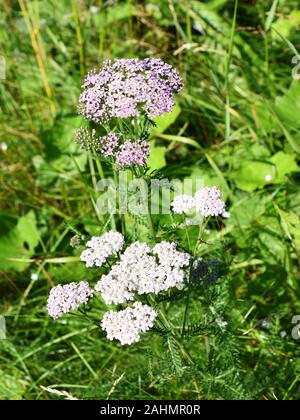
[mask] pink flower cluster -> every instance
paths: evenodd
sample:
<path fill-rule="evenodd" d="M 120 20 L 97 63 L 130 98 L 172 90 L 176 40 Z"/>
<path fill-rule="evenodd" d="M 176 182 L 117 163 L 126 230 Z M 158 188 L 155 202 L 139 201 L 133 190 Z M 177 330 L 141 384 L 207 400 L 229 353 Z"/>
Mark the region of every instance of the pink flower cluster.
<path fill-rule="evenodd" d="M 116 161 L 117 166 L 122 167 L 134 165 L 142 166 L 146 164 L 147 159 L 150 153 L 150 147 L 148 142 L 140 140 L 136 141 L 126 140 L 120 147 L 118 151 L 117 151 L 115 155 Z"/>
<path fill-rule="evenodd" d="M 94 150 L 98 153 L 102 153 L 105 158 L 112 157 L 119 168 L 127 167 L 133 165 L 144 166 L 150 153 L 150 146 L 147 141 L 138 139 L 136 140 L 128 139 L 122 140 L 122 134 L 111 132 L 106 135 L 101 137 L 97 137 L 94 129 L 90 134 L 89 129 L 82 127 L 76 130 L 76 142 L 84 149 L 90 151 Z"/>
<path fill-rule="evenodd" d="M 148 157 L 150 153 L 150 146 L 147 141 L 139 140 L 135 141 L 128 139 L 121 143 L 121 136 L 115 133 L 110 133 L 107 135 L 99 138 L 100 145 L 100 149 L 105 157 L 113 157 L 118 167 L 122 168 L 123 167 L 135 165 L 141 166 L 145 165 Z"/>
<path fill-rule="evenodd" d="M 98 139 L 99 143 L 99 149 L 103 154 L 106 157 L 111 157 L 115 156 L 115 154 L 120 144 L 120 140 L 121 136 L 119 134 L 111 132 L 112 133 L 109 133 L 105 136 L 101 137 Z"/>
<path fill-rule="evenodd" d="M 174 105 L 174 100 L 173 95 L 181 90 L 183 85 L 182 80 L 177 70 L 162 60 L 157 58 L 143 59 L 145 60 L 133 59 L 118 59 L 105 61 L 99 72 L 95 71 L 90 72 L 86 77 L 83 86 L 83 91 L 80 96 L 79 101 L 79 111 L 86 119 L 91 120 L 97 123 L 106 123 L 115 118 L 126 118 L 135 117 L 143 113 L 150 119 L 172 110 Z"/>

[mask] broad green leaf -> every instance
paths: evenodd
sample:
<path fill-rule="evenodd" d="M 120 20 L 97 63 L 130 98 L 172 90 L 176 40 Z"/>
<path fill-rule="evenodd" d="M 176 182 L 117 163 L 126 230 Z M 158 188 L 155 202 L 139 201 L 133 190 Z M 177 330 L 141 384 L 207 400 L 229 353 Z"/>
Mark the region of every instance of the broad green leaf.
<path fill-rule="evenodd" d="M 82 118 L 79 116 L 75 116 L 71 115 L 73 116 L 57 118 L 52 128 L 44 133 L 43 134 L 43 141 L 45 145 L 45 150 L 46 160 L 51 161 L 60 158 L 62 153 L 69 154 L 70 151 L 70 146 L 74 146 L 71 149 L 75 149 L 76 146 L 74 141 L 74 137 L 75 129 L 79 127 L 82 123 Z"/>
<path fill-rule="evenodd" d="M 231 217 L 227 220 L 227 225 L 237 225 L 240 227 L 245 227 L 250 225 L 264 214 L 266 207 L 265 201 L 262 199 L 261 194 L 253 194 L 250 196 L 248 196 L 238 202 L 230 208 Z"/>
<path fill-rule="evenodd" d="M 37 170 L 37 185 L 47 187 L 56 181 L 59 177 L 67 179 L 72 177 L 78 172 L 77 165 L 80 170 L 83 171 L 86 164 L 88 155 L 86 151 L 82 149 L 74 142 L 75 129 L 82 125 L 82 118 L 78 116 L 71 116 L 58 118 L 52 128 L 43 134 L 43 141 L 45 145 L 45 156 L 37 155 L 33 157 L 33 163 Z M 71 158 L 70 153 L 71 153 L 76 162 L 76 166 Z"/>
<path fill-rule="evenodd" d="M 153 140 L 150 144 L 151 148 L 150 156 L 149 157 L 147 163 L 150 170 L 158 170 L 166 166 L 166 161 L 165 157 L 166 149 L 164 146 L 156 146 L 154 141 Z"/>
<path fill-rule="evenodd" d="M 10 260 L 10 258 L 30 258 L 33 254 L 35 249 L 39 242 L 40 234 L 37 228 L 35 215 L 33 211 L 31 211 L 24 216 L 19 218 L 17 223 L 5 215 L 0 215 L 0 269 L 6 270 L 7 269 L 12 269 L 18 271 L 23 271 L 29 263 Z"/>
<path fill-rule="evenodd" d="M 287 38 L 289 38 L 292 31 L 297 29 L 300 25 L 300 11 L 296 10 L 293 10 L 288 16 L 284 15 L 280 16 L 273 24 L 273 28 L 283 36 Z M 280 39 L 279 35 L 275 34 L 275 39 Z"/>
<path fill-rule="evenodd" d="M 173 112 L 163 114 L 163 116 L 154 118 L 154 122 L 156 123 L 156 127 L 154 129 L 154 136 L 156 132 L 161 133 L 162 133 L 170 126 L 175 122 L 181 111 L 180 107 L 177 103 L 172 111 Z"/>
<path fill-rule="evenodd" d="M 263 161 L 252 161 L 243 161 L 241 164 L 239 169 L 233 173 L 233 178 L 235 181 L 238 188 L 245 191 L 253 191 L 259 188 L 261 188 L 266 184 L 274 179 L 276 175 L 276 166 L 270 163 Z"/>
<path fill-rule="evenodd" d="M 294 155 L 285 153 L 281 151 L 280 151 L 273 155 L 270 159 L 270 160 L 276 167 L 276 176 L 274 180 L 271 182 L 283 182 L 286 175 L 290 173 L 295 171 L 299 171 L 299 168 L 295 160 L 295 156 Z"/>
<path fill-rule="evenodd" d="M 287 91 L 283 96 L 279 96 L 275 98 L 275 110 L 282 123 L 287 127 L 291 129 L 300 129 L 300 121 L 299 117 L 300 113 L 300 83 L 297 81 L 293 81 L 290 86 L 290 87 Z"/>
<path fill-rule="evenodd" d="M 29 253 L 32 255 L 34 252 L 34 250 L 38 244 L 40 239 L 40 234 L 37 228 L 36 223 L 36 218 L 34 213 L 32 210 L 25 216 L 20 218 L 18 224 L 18 230 L 20 233 L 20 237 L 23 242 L 28 244 L 29 249 Z"/>
<path fill-rule="evenodd" d="M 269 149 L 267 147 L 257 143 L 256 143 L 249 145 L 249 149 L 247 146 L 245 149 L 247 150 L 244 150 L 245 156 L 246 160 L 247 159 L 246 155 L 248 154 L 248 159 L 250 155 L 251 157 L 251 159 L 258 160 L 268 160 L 270 153 Z M 245 146 L 242 146 L 243 149 Z"/>

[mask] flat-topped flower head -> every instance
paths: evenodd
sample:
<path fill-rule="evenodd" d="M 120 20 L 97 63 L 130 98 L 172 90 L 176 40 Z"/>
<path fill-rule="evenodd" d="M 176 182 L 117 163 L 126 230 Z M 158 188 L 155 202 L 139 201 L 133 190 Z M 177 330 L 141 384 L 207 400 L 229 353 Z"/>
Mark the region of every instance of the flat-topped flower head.
<path fill-rule="evenodd" d="M 205 187 L 200 190 L 196 193 L 194 197 L 196 210 L 204 217 L 211 216 L 215 216 L 222 215 L 225 211 L 225 202 L 221 199 L 222 193 L 217 187 Z"/>
<path fill-rule="evenodd" d="M 50 316 L 56 319 L 69 312 L 73 310 L 77 310 L 81 304 L 86 304 L 92 295 L 93 294 L 92 290 L 87 282 L 82 281 L 78 283 L 73 282 L 65 285 L 59 285 L 51 289 L 48 300 L 47 307 L 48 312 Z"/>
<path fill-rule="evenodd" d="M 205 217 L 212 216 L 217 216 L 221 215 L 224 217 L 229 217 L 230 215 L 225 209 L 225 203 L 221 198 L 223 193 L 216 187 L 205 187 L 196 192 L 194 196 L 192 196 L 185 194 L 179 195 L 175 197 L 171 204 L 172 209 L 174 213 L 179 214 L 188 213 L 194 211 L 198 212 L 201 216 Z"/>
<path fill-rule="evenodd" d="M 103 317 L 101 324 L 102 329 L 107 332 L 107 338 L 111 340 L 115 339 L 120 341 L 121 345 L 129 345 L 140 340 L 140 334 L 147 331 L 152 328 L 155 322 L 157 315 L 156 311 L 151 307 L 138 302 L 134 302 L 133 306 L 117 312 L 113 311 L 106 312 Z"/>
<path fill-rule="evenodd" d="M 169 289 L 175 287 L 179 289 L 183 287 L 185 278 L 185 268 L 188 267 L 190 258 L 189 254 L 181 252 L 176 249 L 176 243 L 164 242 L 158 243 L 152 250 L 146 243 L 136 242 L 129 246 L 121 256 L 119 262 L 115 264 L 107 275 L 103 275 L 100 280 L 95 286 L 95 290 L 99 292 L 104 300 L 108 304 L 120 304 L 133 299 L 136 292 L 139 295 L 150 293 L 158 293 Z"/>
<path fill-rule="evenodd" d="M 150 153 L 150 146 L 148 142 L 140 140 L 136 141 L 126 140 L 120 147 L 118 151 L 115 153 L 115 157 L 117 166 L 121 168 L 134 165 L 140 166 L 144 166 Z"/>
<path fill-rule="evenodd" d="M 80 257 L 81 261 L 86 262 L 86 267 L 94 267 L 92 266 L 101 267 L 105 263 L 110 256 L 114 256 L 121 251 L 124 245 L 124 238 L 122 234 L 114 231 L 110 231 L 98 237 L 94 236 L 86 243 L 87 248 L 82 253 Z"/>
<path fill-rule="evenodd" d="M 125 139 L 121 133 L 110 132 L 104 136 L 97 137 L 94 128 L 90 133 L 87 128 L 82 127 L 76 130 L 76 142 L 84 149 L 88 151 L 95 151 L 100 154 L 101 154 L 106 158 L 112 158 L 113 162 L 120 168 L 128 167 L 134 165 L 141 166 L 145 165 L 150 154 L 150 145 L 146 140 L 136 139 L 137 140 L 129 139 Z"/>
<path fill-rule="evenodd" d="M 175 197 L 171 204 L 174 213 L 179 214 L 188 213 L 192 210 L 193 210 L 195 205 L 194 198 L 191 196 L 187 194 L 183 194 Z"/>
<path fill-rule="evenodd" d="M 91 120 L 97 123 L 106 123 L 115 118 L 130 118 L 138 116 L 142 113 L 151 119 L 164 113 L 172 111 L 174 104 L 174 94 L 180 92 L 183 86 L 181 78 L 177 70 L 162 60 L 150 58 L 142 60 L 136 59 L 118 59 L 105 61 L 98 72 L 94 70 L 87 75 L 82 86 L 83 90 L 79 99 L 79 111 L 86 119 Z"/>
<path fill-rule="evenodd" d="M 175 242 L 162 241 L 162 242 L 156 244 L 152 250 L 152 252 L 158 256 L 159 264 L 162 266 L 170 267 L 179 268 L 187 267 L 189 265 L 190 257 L 188 253 L 178 251 L 176 248 L 177 246 Z"/>

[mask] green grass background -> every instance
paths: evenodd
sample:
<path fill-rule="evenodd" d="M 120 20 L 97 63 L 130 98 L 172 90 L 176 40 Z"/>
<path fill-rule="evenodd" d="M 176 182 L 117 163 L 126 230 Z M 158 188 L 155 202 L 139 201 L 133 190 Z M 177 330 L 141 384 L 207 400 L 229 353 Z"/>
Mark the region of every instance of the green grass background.
<path fill-rule="evenodd" d="M 297 0 L 265 1 L 237 1 L 213 0 L 204 2 L 183 0 L 119 1 L 50 0 L 34 1 L 0 0 L 0 54 L 6 60 L 6 79 L 0 81 L 0 158 L 0 310 L 7 322 L 7 339 L 0 341 L 0 399 L 45 399 L 58 398 L 49 389 L 64 391 L 77 398 L 187 399 L 220 398 L 294 399 L 300 398 L 300 342 L 291 337 L 292 317 L 299 314 L 300 206 L 299 162 L 300 140 L 300 80 L 292 79 L 293 59 L 300 47 L 300 14 Z M 95 280 L 98 273 L 89 271 L 73 257 L 79 254 L 68 245 L 73 233 L 70 226 L 76 226 L 90 234 L 99 232 L 100 227 L 92 203 L 97 197 L 94 187 L 96 176 L 93 161 L 73 143 L 74 130 L 83 122 L 75 110 L 84 74 L 104 59 L 116 57 L 160 57 L 178 68 L 185 81 L 185 89 L 178 99 L 177 113 L 165 118 L 152 135 L 153 152 L 150 166 L 168 177 L 201 177 L 209 185 L 218 185 L 225 195 L 232 216 L 214 233 L 204 254 L 219 256 L 227 265 L 228 296 L 226 302 L 227 319 L 233 331 L 238 370 L 225 364 L 230 357 L 224 346 L 215 347 L 215 367 L 208 366 L 210 341 L 206 335 L 195 337 L 188 342 L 189 351 L 197 361 L 198 371 L 186 370 L 181 375 L 169 368 L 164 356 L 173 350 L 166 348 L 160 336 L 146 335 L 139 344 L 123 348 L 105 339 L 81 319 L 68 318 L 56 323 L 47 316 L 45 306 L 50 287 L 60 282 Z M 196 297 L 191 306 L 192 317 L 199 315 Z M 230 381 L 238 376 L 246 394 Z"/>

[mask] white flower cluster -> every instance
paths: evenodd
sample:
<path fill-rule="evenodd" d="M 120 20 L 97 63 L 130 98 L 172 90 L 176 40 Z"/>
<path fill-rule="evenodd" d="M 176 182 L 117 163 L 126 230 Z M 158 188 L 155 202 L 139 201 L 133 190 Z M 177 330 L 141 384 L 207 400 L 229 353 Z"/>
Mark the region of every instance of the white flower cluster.
<path fill-rule="evenodd" d="M 100 280 L 95 286 L 95 290 L 101 293 L 102 297 L 107 304 L 120 304 L 134 299 L 135 294 L 158 293 L 173 287 L 182 288 L 184 284 L 185 274 L 185 269 L 190 264 L 190 254 L 178 251 L 175 244 L 164 241 L 156 244 L 153 248 L 144 243 L 136 242 L 127 247 L 120 257 L 119 261 L 114 264 L 108 274 L 102 276 Z M 104 314 L 101 325 L 109 340 L 118 339 L 122 345 L 129 344 L 139 341 L 141 332 L 145 332 L 154 326 L 157 314 L 153 308 L 136 301 L 132 306 L 120 311 L 109 311 Z M 87 267 L 102 266 L 111 255 L 115 255 L 121 251 L 124 246 L 124 238 L 120 233 L 111 231 L 99 237 L 93 237 L 87 243 L 87 249 L 83 251 L 80 258 L 85 262 Z"/>
<path fill-rule="evenodd" d="M 176 196 L 171 204 L 173 209 L 173 212 L 179 214 L 187 213 L 191 210 L 195 208 L 195 204 L 194 197 L 191 196 L 186 194 L 184 194 Z"/>
<path fill-rule="evenodd" d="M 114 265 L 109 273 L 101 277 L 100 281 L 96 284 L 95 289 L 100 292 L 104 300 L 108 304 L 119 304 L 133 299 L 135 293 L 141 294 L 154 293 L 156 294 L 173 287 L 179 288 L 183 287 L 185 274 L 183 268 L 189 265 L 190 258 L 189 254 L 177 251 L 176 244 L 164 241 L 155 245 L 153 249 L 144 243 L 136 242 L 129 246 L 121 256 L 120 261 Z"/>
<path fill-rule="evenodd" d="M 122 345 L 129 345 L 140 340 L 140 333 L 148 330 L 154 326 L 157 314 L 155 310 L 151 307 L 138 302 L 134 302 L 133 307 L 128 307 L 125 309 L 117 312 L 115 311 L 109 311 L 105 313 L 101 323 L 101 327 L 107 334 L 107 338 L 111 340 L 115 339 L 119 340 Z"/>
<path fill-rule="evenodd" d="M 124 238 L 122 234 L 114 231 L 110 231 L 105 233 L 99 237 L 93 236 L 86 244 L 87 248 L 82 253 L 80 257 L 81 261 L 86 262 L 86 267 L 91 267 L 95 266 L 100 267 L 104 264 L 109 257 L 116 254 L 121 251 L 124 245 Z"/>
<path fill-rule="evenodd" d="M 207 187 L 203 188 L 195 194 L 195 207 L 198 212 L 205 217 L 210 216 L 215 216 L 222 215 L 225 211 L 225 202 L 221 199 L 222 193 L 217 187 Z"/>
<path fill-rule="evenodd" d="M 73 310 L 77 310 L 81 304 L 86 304 L 92 295 L 93 294 L 92 290 L 87 282 L 82 281 L 78 283 L 74 282 L 68 284 L 55 286 L 55 287 L 51 289 L 47 305 L 47 309 L 50 316 L 56 319 L 69 312 Z"/>
<path fill-rule="evenodd" d="M 216 216 L 221 215 L 228 218 L 228 214 L 225 210 L 225 203 L 221 198 L 222 194 L 220 190 L 216 187 L 205 187 L 198 191 L 194 196 L 194 197 L 184 194 L 176 196 L 171 204 L 174 213 L 180 214 L 187 213 L 194 209 L 198 212 L 204 217 L 211 216 Z"/>

